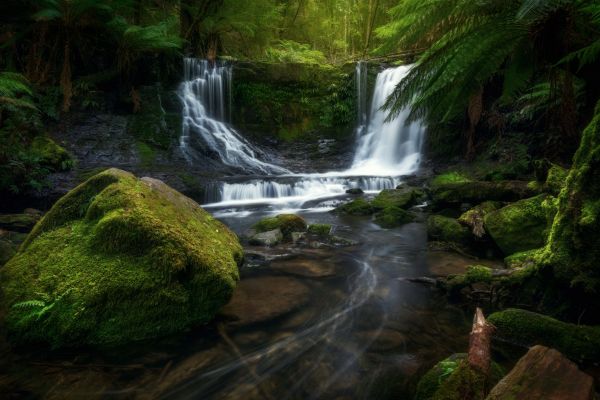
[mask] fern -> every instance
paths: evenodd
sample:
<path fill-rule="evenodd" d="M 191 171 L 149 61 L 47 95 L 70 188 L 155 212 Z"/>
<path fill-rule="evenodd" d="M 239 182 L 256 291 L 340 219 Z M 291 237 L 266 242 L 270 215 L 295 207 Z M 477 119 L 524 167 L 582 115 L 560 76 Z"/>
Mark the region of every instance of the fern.
<path fill-rule="evenodd" d="M 33 110 L 37 110 L 32 99 L 33 91 L 26 78 L 21 74 L 10 72 L 0 72 L 0 106 L 12 106 L 18 108 L 25 108 Z"/>

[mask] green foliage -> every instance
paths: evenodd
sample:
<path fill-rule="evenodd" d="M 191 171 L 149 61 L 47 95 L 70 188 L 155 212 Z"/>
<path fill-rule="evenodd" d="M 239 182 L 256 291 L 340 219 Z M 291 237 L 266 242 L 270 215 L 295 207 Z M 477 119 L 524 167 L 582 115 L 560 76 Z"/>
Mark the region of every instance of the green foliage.
<path fill-rule="evenodd" d="M 274 46 L 267 48 L 265 52 L 265 60 L 269 62 L 292 63 L 321 64 L 325 64 L 327 61 L 322 52 L 317 50 L 312 50 L 308 44 L 302 44 L 289 40 L 282 40 Z"/>
<path fill-rule="evenodd" d="M 10 72 L 0 72 L 0 111 L 7 109 L 9 110 L 20 109 L 38 110 L 34 104 L 33 99 L 34 93 L 27 79 L 21 74 Z M 1 124 L 2 120 L 0 118 L 0 128 Z"/>
<path fill-rule="evenodd" d="M 460 172 L 455 171 L 452 171 L 437 175 L 431 180 L 431 185 L 440 185 L 452 183 L 458 183 L 469 182 L 472 180 L 467 176 Z"/>
<path fill-rule="evenodd" d="M 325 237 L 331 234 L 332 226 L 329 224 L 320 224 L 316 223 L 318 224 L 312 224 L 308 226 L 308 232 L 322 237 Z"/>

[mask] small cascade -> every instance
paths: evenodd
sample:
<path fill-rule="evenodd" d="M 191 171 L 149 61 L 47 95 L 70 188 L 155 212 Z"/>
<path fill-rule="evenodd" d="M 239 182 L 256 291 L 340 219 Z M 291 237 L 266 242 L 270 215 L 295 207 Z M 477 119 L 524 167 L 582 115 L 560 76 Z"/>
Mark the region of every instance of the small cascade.
<path fill-rule="evenodd" d="M 356 63 L 355 72 L 355 82 L 357 101 L 357 136 L 362 136 L 367 126 L 368 121 L 367 106 L 368 86 L 367 63 L 364 61 L 360 61 Z"/>
<path fill-rule="evenodd" d="M 421 156 L 421 151 L 425 127 L 419 122 L 406 123 L 410 110 L 404 109 L 392 120 L 386 121 L 389 114 L 387 110 L 381 109 L 398 84 L 407 74 L 412 66 L 401 66 L 396 68 L 387 69 L 378 74 L 374 92 L 369 120 L 366 131 L 360 136 L 351 171 L 358 174 L 373 175 L 404 175 L 412 173 L 418 169 Z"/>
<path fill-rule="evenodd" d="M 180 138 L 180 147 L 189 162 L 195 162 L 198 158 L 195 146 L 201 146 L 205 152 L 215 153 L 224 164 L 242 169 L 250 172 L 266 174 L 280 174 L 289 173 L 287 169 L 259 160 L 260 152 L 247 141 L 225 122 L 230 116 L 232 69 L 230 65 L 218 62 L 212 63 L 207 60 L 191 58 L 184 58 L 184 80 L 179 87 L 179 96 L 183 105 L 182 134 Z"/>

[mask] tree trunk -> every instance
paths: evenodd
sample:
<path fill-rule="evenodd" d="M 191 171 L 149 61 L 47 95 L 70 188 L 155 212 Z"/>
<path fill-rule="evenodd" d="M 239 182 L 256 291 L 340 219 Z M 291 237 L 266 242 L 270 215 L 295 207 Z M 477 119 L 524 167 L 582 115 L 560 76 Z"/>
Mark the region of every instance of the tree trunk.
<path fill-rule="evenodd" d="M 467 132 L 467 150 L 466 157 L 468 161 L 474 160 L 475 154 L 475 140 L 476 128 L 481 118 L 483 110 L 483 88 L 481 88 L 471 96 L 469 100 L 468 110 L 469 124 L 469 128 Z"/>
<path fill-rule="evenodd" d="M 65 43 L 64 52 L 64 57 L 63 64 L 60 81 L 60 85 L 63 93 L 63 97 L 62 112 L 68 112 L 70 108 L 71 104 L 72 92 L 72 78 L 71 74 L 70 53 L 70 44 L 68 38 Z"/>
<path fill-rule="evenodd" d="M 487 377 L 489 377 L 491 362 L 491 339 L 495 328 L 490 324 L 486 320 L 480 307 L 478 307 L 475 313 L 472 328 L 467 359 L 470 366 L 478 371 L 482 372 Z"/>

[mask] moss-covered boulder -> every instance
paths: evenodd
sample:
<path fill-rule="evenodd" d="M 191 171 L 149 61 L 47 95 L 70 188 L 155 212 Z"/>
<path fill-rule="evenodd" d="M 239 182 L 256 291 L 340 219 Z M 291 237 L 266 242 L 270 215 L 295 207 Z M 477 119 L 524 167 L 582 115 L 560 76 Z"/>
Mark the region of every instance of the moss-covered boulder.
<path fill-rule="evenodd" d="M 455 242 L 461 244 L 468 244 L 471 236 L 468 228 L 460 224 L 456 219 L 438 215 L 430 215 L 427 220 L 427 227 L 428 237 L 432 240 L 446 242 Z"/>
<path fill-rule="evenodd" d="M 384 209 L 376 214 L 374 220 L 377 224 L 384 228 L 392 228 L 400 226 L 414 221 L 415 216 L 414 218 L 413 214 L 407 211 L 402 208 L 396 206 L 392 206 Z"/>
<path fill-rule="evenodd" d="M 363 216 L 367 215 L 371 215 L 375 212 L 375 208 L 365 199 L 360 198 L 342 205 L 336 208 L 335 211 L 337 213 L 351 215 Z"/>
<path fill-rule="evenodd" d="M 584 131 L 579 149 L 575 155 L 573 165 L 566 180 L 565 186 L 558 198 L 557 207 L 558 211 L 552 225 L 550 233 L 541 258 L 541 264 L 552 267 L 558 277 L 578 290 L 589 294 L 586 302 L 594 301 L 598 305 L 597 294 L 600 290 L 600 233 L 600 181 L 599 177 L 600 165 L 600 103 L 598 103 L 594 118 Z"/>
<path fill-rule="evenodd" d="M 522 181 L 501 181 L 497 182 L 479 181 L 464 182 L 440 184 L 431 186 L 430 193 L 435 207 L 458 206 L 464 203 L 479 204 L 486 201 L 514 201 L 530 197 L 538 194 L 534 188 L 529 187 L 528 182 Z"/>
<path fill-rule="evenodd" d="M 461 215 L 458 219 L 460 223 L 470 228 L 474 236 L 481 238 L 485 235 L 484 220 L 485 216 L 501 208 L 501 203 L 499 202 L 488 201 L 470 209 Z"/>
<path fill-rule="evenodd" d="M 595 361 L 600 360 L 600 327 L 593 327 L 566 323 L 544 315 L 520 309 L 508 309 L 489 316 L 488 321 L 497 327 L 496 336 L 511 342 L 526 346 L 531 346 L 539 344 L 557 349 L 572 360 Z"/>
<path fill-rule="evenodd" d="M 425 199 L 425 194 L 423 190 L 411 187 L 402 187 L 398 189 L 386 189 L 380 192 L 373 200 L 370 204 L 377 210 L 382 210 L 389 207 L 408 208 Z"/>
<path fill-rule="evenodd" d="M 317 235 L 321 237 L 326 237 L 330 235 L 332 230 L 332 226 L 329 224 L 320 224 L 316 223 L 318 224 L 312 224 L 308 226 L 308 232 L 312 234 Z"/>
<path fill-rule="evenodd" d="M 484 221 L 486 230 L 505 255 L 508 255 L 541 247 L 545 242 L 547 236 L 548 216 L 543 204 L 548 195 L 543 194 L 532 198 L 519 201 L 502 208 L 485 216 Z"/>
<path fill-rule="evenodd" d="M 493 361 L 490 371 L 490 378 L 486 379 L 483 375 L 470 368 L 466 362 L 467 357 L 467 353 L 457 353 L 438 363 L 425 374 L 419 381 L 414 399 L 417 400 L 432 400 L 453 399 L 458 400 L 483 398 L 486 387 L 491 387 L 497 383 L 504 375 L 504 369 Z M 470 392 L 466 394 L 465 389 Z M 476 397 L 467 397 L 470 395 Z"/>
<path fill-rule="evenodd" d="M 114 345 L 178 332 L 194 324 L 206 323 L 229 300 L 238 279 L 238 268 L 243 256 L 242 249 L 235 234 L 208 214 L 198 204 L 157 180 L 149 178 L 138 179 L 131 174 L 117 169 L 110 169 L 89 179 L 60 199 L 35 227 L 14 257 L 0 271 L 4 294 L 1 305 L 6 313 L 6 325 L 14 342 L 46 342 L 55 347 L 74 345 Z"/>
<path fill-rule="evenodd" d="M 281 214 L 274 217 L 266 218 L 256 223 L 252 228 L 257 233 L 262 233 L 279 229 L 283 235 L 284 240 L 291 240 L 291 236 L 292 232 L 305 232 L 307 229 L 307 224 L 305 220 L 299 216 L 292 214 Z"/>
<path fill-rule="evenodd" d="M 558 195 L 562 189 L 565 185 L 566 181 L 569 171 L 555 164 L 552 164 L 548 171 L 547 176 L 545 183 L 545 190 L 554 195 Z"/>
<path fill-rule="evenodd" d="M 73 163 L 71 156 L 65 149 L 49 137 L 44 135 L 35 137 L 30 146 L 30 151 L 33 156 L 39 159 L 39 163 L 55 171 L 60 171 L 69 169 Z"/>

